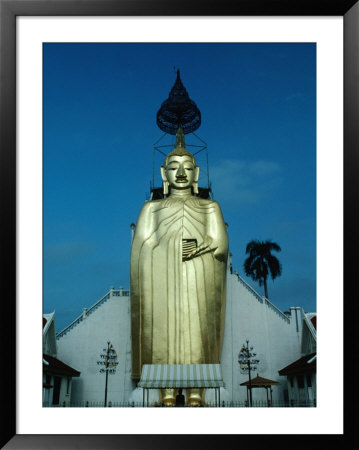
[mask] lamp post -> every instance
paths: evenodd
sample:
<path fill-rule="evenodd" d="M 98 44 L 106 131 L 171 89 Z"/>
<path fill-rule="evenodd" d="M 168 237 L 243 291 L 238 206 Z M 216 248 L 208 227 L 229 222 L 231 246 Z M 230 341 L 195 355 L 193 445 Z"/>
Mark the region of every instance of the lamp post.
<path fill-rule="evenodd" d="M 117 354 L 113 346 L 109 340 L 107 343 L 107 348 L 103 348 L 103 353 L 99 356 L 103 359 L 97 362 L 98 365 L 105 366 L 100 369 L 100 373 L 106 373 L 105 382 L 105 393 L 104 406 L 107 407 L 107 401 L 108 379 L 108 375 L 116 373 L 116 366 L 118 365 L 117 358 Z"/>
<path fill-rule="evenodd" d="M 256 364 L 258 364 L 260 360 L 253 358 L 257 355 L 253 350 L 253 346 L 249 346 L 249 341 L 250 340 L 246 339 L 246 344 L 243 345 L 238 355 L 238 361 L 240 365 L 240 370 L 244 373 L 248 373 L 249 381 L 249 405 L 252 406 L 252 394 L 251 375 L 251 371 L 257 369 Z"/>

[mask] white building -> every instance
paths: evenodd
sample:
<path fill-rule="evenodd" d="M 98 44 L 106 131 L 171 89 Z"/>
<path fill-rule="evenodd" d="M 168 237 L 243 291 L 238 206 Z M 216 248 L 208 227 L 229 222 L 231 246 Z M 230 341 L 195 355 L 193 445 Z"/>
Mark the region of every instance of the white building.
<path fill-rule="evenodd" d="M 118 355 L 116 372 L 108 377 L 108 401 L 115 402 L 126 402 L 135 386 L 130 377 L 131 363 L 130 316 L 130 301 L 129 292 L 121 288 L 117 290 L 111 288 L 109 292 L 88 309 L 84 308 L 82 314 L 57 335 L 58 351 L 64 361 L 76 361 L 76 367 L 80 368 L 81 377 L 73 381 L 73 393 L 72 398 L 73 402 L 86 405 L 88 401 L 90 405 L 104 402 L 105 388 L 105 374 L 99 372 L 102 367 L 96 362 L 101 360 L 101 355 L 107 346 L 107 341 L 111 342 Z"/>
<path fill-rule="evenodd" d="M 288 391 L 289 401 L 292 406 L 309 404 L 315 406 L 316 404 L 316 341 L 316 314 L 305 314 L 303 322 L 301 349 L 302 357 L 293 362 L 279 371 L 279 374 L 287 377 Z"/>
<path fill-rule="evenodd" d="M 43 315 L 43 406 L 65 406 L 71 404 L 71 399 L 72 377 L 80 377 L 80 372 L 66 364 L 57 358 L 56 332 L 55 321 L 55 312 Z"/>
<path fill-rule="evenodd" d="M 256 371 L 252 372 L 252 377 L 258 376 L 280 383 L 273 386 L 271 394 L 274 405 L 289 401 L 288 383 L 286 377 L 280 375 L 279 371 L 303 356 L 302 349 L 302 338 L 303 322 L 307 319 L 301 307 L 290 307 L 290 312 L 285 314 L 269 301 L 260 295 L 238 275 L 233 273 L 228 269 L 225 329 L 221 360 L 221 366 L 225 388 L 221 388 L 220 399 L 227 405 L 243 405 L 247 399 L 247 388 L 239 385 L 248 380 L 248 375 L 241 372 L 238 362 L 238 354 L 246 340 L 253 346 L 259 360 Z M 88 309 L 84 309 L 82 314 L 68 326 L 57 334 L 58 354 L 63 361 L 76 367 L 81 372 L 81 376 L 73 380 L 72 401 L 80 405 L 103 404 L 105 392 L 105 374 L 99 372 L 101 367 L 97 363 L 109 340 L 118 354 L 118 364 L 115 373 L 108 376 L 108 390 L 107 399 L 113 406 L 142 401 L 142 394 L 131 379 L 130 295 L 128 290 L 111 288 L 109 292 Z M 267 398 L 266 389 L 252 389 L 253 404 L 259 401 L 265 402 Z M 206 401 L 214 401 L 214 392 L 208 391 L 206 395 Z M 156 392 L 152 392 L 150 402 L 157 399 Z M 232 266 L 229 260 L 228 268 Z"/>

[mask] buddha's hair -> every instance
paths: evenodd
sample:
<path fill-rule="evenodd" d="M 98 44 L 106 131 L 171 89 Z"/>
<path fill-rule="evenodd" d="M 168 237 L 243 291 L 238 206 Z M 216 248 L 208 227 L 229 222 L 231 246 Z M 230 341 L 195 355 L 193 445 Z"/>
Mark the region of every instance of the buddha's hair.
<path fill-rule="evenodd" d="M 195 159 L 193 154 L 189 152 L 183 147 L 176 147 L 175 149 L 166 156 L 164 162 L 163 167 L 166 167 L 168 163 L 168 159 L 173 156 L 189 156 L 191 159 L 195 167 L 197 166 L 196 163 Z"/>

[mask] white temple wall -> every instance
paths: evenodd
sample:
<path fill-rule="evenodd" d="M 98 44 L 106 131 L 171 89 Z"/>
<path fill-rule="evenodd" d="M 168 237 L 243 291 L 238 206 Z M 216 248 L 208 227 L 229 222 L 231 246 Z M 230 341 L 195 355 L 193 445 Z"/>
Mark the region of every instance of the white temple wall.
<path fill-rule="evenodd" d="M 281 386 L 272 386 L 272 401 L 287 401 L 287 377 L 279 376 L 278 371 L 301 356 L 300 350 L 301 334 L 301 308 L 291 308 L 291 315 L 290 319 L 265 300 L 243 280 L 228 271 L 225 328 L 221 359 L 222 371 L 226 388 L 221 391 L 221 401 L 244 401 L 247 397 L 247 389 L 239 384 L 248 380 L 248 375 L 240 373 L 238 354 L 247 337 L 259 359 L 258 370 L 252 373 L 253 378 L 257 375 L 279 382 Z M 103 402 L 105 389 L 105 374 L 99 372 L 101 367 L 97 363 L 109 339 L 117 352 L 119 362 L 115 375 L 109 375 L 107 400 L 114 402 L 128 402 L 135 386 L 131 379 L 130 302 L 130 297 L 113 290 L 108 293 L 108 299 L 90 314 L 84 312 L 84 318 L 57 341 L 58 347 L 58 356 L 62 361 L 81 372 L 80 377 L 73 378 L 72 395 L 72 402 Z M 266 400 L 266 390 L 262 388 L 252 390 L 254 400 Z M 212 393 L 208 393 L 207 400 L 211 400 Z"/>
<path fill-rule="evenodd" d="M 130 297 L 117 295 L 121 291 L 110 291 L 109 299 L 91 314 L 87 316 L 57 341 L 59 358 L 82 373 L 79 378 L 73 378 L 72 397 L 72 402 L 103 402 L 105 393 L 105 374 L 100 372 L 101 366 L 96 363 L 101 360 L 100 355 L 107 346 L 107 341 L 111 342 L 117 353 L 118 363 L 115 374 L 108 374 L 108 389 L 107 400 L 114 402 L 125 402 L 134 388 L 130 376 L 131 355 L 130 350 Z"/>
<path fill-rule="evenodd" d="M 226 320 L 221 360 L 222 370 L 226 389 L 233 397 L 227 400 L 242 401 L 246 399 L 246 387 L 240 386 L 242 382 L 248 381 L 248 375 L 241 373 L 238 361 L 238 355 L 244 342 L 249 338 L 249 345 L 254 347 L 253 351 L 257 353 L 256 358 L 260 360 L 256 370 L 251 373 L 252 378 L 259 376 L 280 382 L 279 386 L 272 386 L 272 395 L 273 401 L 284 401 L 286 398 L 284 393 L 287 389 L 286 377 L 279 376 L 278 371 L 301 356 L 300 349 L 301 330 L 296 328 L 296 322 L 293 317 L 289 319 L 281 312 L 254 291 L 246 282 L 236 275 L 228 272 L 227 287 Z M 266 390 L 262 388 L 252 390 L 253 400 L 266 400 Z M 301 308 L 291 308 L 291 315 L 300 313 Z M 301 320 L 298 316 L 298 325 Z"/>

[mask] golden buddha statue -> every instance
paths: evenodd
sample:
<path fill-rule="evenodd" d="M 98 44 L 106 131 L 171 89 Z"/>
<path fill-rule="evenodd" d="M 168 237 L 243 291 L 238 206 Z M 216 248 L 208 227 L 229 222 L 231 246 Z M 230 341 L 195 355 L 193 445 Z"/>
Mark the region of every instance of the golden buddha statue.
<path fill-rule="evenodd" d="M 161 170 L 165 199 L 148 201 L 144 204 L 138 218 L 132 244 L 131 259 L 131 317 L 132 339 L 132 379 L 140 379 L 142 364 L 196 364 L 219 363 L 223 336 L 225 305 L 226 265 L 228 250 L 228 241 L 226 228 L 220 207 L 217 202 L 198 197 L 198 182 L 199 170 L 194 157 L 185 147 L 183 129 L 179 127 L 176 137 L 176 145 L 173 151 L 167 155 Z M 186 389 L 187 404 L 198 405 L 204 402 L 204 389 Z M 177 390 L 167 389 L 161 391 L 161 401 L 165 404 L 175 404 Z"/>

